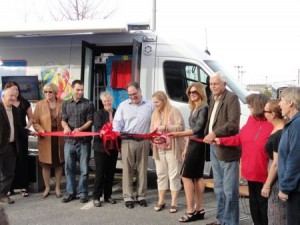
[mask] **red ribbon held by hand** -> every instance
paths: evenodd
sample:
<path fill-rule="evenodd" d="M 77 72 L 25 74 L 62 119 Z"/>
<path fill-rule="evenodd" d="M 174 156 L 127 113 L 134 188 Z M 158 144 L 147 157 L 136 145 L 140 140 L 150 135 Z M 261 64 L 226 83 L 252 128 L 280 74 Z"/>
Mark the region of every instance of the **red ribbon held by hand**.
<path fill-rule="evenodd" d="M 149 140 L 156 144 L 161 144 L 166 143 L 167 135 L 165 134 L 163 134 L 157 131 L 157 129 L 152 132 L 147 134 L 131 134 L 125 133 L 127 134 L 121 134 L 121 136 L 119 137 L 123 138 L 130 137 L 142 139 Z"/>
<path fill-rule="evenodd" d="M 204 143 L 203 139 L 197 138 L 189 137 L 190 140 L 192 140 L 202 143 Z"/>
<path fill-rule="evenodd" d="M 43 137 L 47 136 L 68 137 L 74 137 L 72 138 L 79 137 L 94 136 L 99 135 L 103 140 L 103 144 L 106 150 L 107 146 L 106 144 L 108 140 L 109 141 L 115 142 L 115 145 L 118 151 L 120 148 L 118 142 L 118 138 L 126 138 L 130 137 L 139 139 L 143 139 L 152 141 L 153 143 L 160 144 L 166 143 L 167 135 L 168 134 L 163 134 L 157 131 L 157 129 L 150 133 L 146 134 L 133 134 L 114 132 L 112 122 L 109 122 L 104 125 L 99 133 L 97 132 L 78 132 L 74 133 L 66 134 L 61 131 L 49 132 L 39 132 L 38 135 Z"/>

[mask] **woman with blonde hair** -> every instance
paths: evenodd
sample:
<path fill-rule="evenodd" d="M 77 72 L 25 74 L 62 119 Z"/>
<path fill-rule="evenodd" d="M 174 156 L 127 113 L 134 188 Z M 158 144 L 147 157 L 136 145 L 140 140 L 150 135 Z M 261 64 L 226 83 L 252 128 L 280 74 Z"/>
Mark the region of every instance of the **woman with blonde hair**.
<path fill-rule="evenodd" d="M 64 162 L 64 143 L 63 138 L 59 137 L 54 137 L 48 136 L 44 137 L 38 136 L 38 147 L 39 155 L 38 153 L 39 162 L 42 167 L 42 173 L 44 181 L 45 187 L 44 193 L 42 195 L 43 198 L 47 198 L 50 193 L 50 183 L 51 167 L 55 167 L 55 189 L 56 197 L 58 198 L 62 197 L 60 186 L 62 175 L 62 166 Z M 56 131 L 62 131 L 63 129 L 61 125 L 61 115 L 62 103 L 64 102 L 56 97 L 58 90 L 57 86 L 53 83 L 48 83 L 43 87 L 43 91 L 45 95 L 45 99 L 38 102 L 35 108 L 34 113 L 34 117 L 33 126 L 36 131 L 40 133 Z"/>
<path fill-rule="evenodd" d="M 177 201 L 179 190 L 181 189 L 180 172 L 182 164 L 181 154 L 185 144 L 185 140 L 181 137 L 177 138 L 172 138 L 166 137 L 166 143 L 159 144 L 153 143 L 153 157 L 155 161 L 157 177 L 158 193 L 159 198 L 158 203 L 154 208 L 155 211 L 161 211 L 165 206 L 165 199 L 167 190 L 170 188 L 171 192 L 171 205 L 169 211 L 171 213 L 177 212 Z M 162 91 L 156 91 L 152 96 L 153 101 L 155 109 L 152 115 L 150 130 L 152 131 L 157 129 L 159 133 L 160 132 L 166 134 L 170 132 L 184 131 L 184 121 L 182 116 L 179 110 L 171 105 L 168 99 L 166 94 Z"/>
<path fill-rule="evenodd" d="M 204 189 L 205 187 L 203 179 L 203 174 L 205 159 L 205 144 L 191 139 L 190 138 L 183 152 L 182 156 L 184 160 L 182 169 L 181 174 L 185 192 L 187 204 L 187 209 L 185 214 L 180 218 L 179 217 L 179 222 L 187 222 L 204 219 L 203 198 Z M 189 106 L 191 109 L 189 120 L 190 129 L 185 131 L 175 132 L 170 133 L 169 136 L 178 137 L 187 136 L 191 136 L 195 138 L 204 138 L 204 130 L 206 125 L 208 113 L 207 96 L 206 98 L 205 87 L 200 83 L 193 83 L 187 88 L 186 93 L 189 99 Z"/>

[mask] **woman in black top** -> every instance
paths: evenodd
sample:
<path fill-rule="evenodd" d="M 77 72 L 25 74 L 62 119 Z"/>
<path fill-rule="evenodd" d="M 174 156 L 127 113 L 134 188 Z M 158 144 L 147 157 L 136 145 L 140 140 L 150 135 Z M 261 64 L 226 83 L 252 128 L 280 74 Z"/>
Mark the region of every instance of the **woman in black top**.
<path fill-rule="evenodd" d="M 203 179 L 203 174 L 205 159 L 205 144 L 194 140 L 189 140 L 183 152 L 183 158 L 184 160 L 182 169 L 181 174 L 185 192 L 187 203 L 187 209 L 185 214 L 180 218 L 179 217 L 179 222 L 188 222 L 196 220 L 200 220 L 204 219 L 203 198 L 203 194 L 205 186 Z M 186 93 L 189 99 L 189 105 L 191 109 L 191 113 L 189 119 L 190 130 L 169 133 L 169 136 L 179 137 L 180 136 L 191 136 L 195 138 L 204 138 L 204 131 L 207 121 L 208 111 L 207 98 L 205 92 L 205 87 L 200 83 L 193 83 L 187 88 Z"/>
<path fill-rule="evenodd" d="M 268 225 L 283 225 L 287 224 L 286 202 L 280 200 L 278 196 L 279 189 L 279 185 L 277 176 L 278 156 L 278 148 L 280 140 L 283 127 L 284 127 L 285 121 L 282 115 L 281 110 L 279 104 L 279 100 L 269 100 L 264 108 L 264 114 L 266 118 L 269 122 L 273 124 L 274 128 L 271 134 L 266 143 L 265 148 L 268 154 L 271 164 L 268 172 L 268 176 L 266 181 L 261 191 L 261 196 L 268 198 Z"/>
<path fill-rule="evenodd" d="M 29 182 L 28 155 L 28 135 L 24 133 L 21 138 L 22 146 L 16 160 L 16 164 L 14 180 L 11 187 L 11 191 L 7 194 L 9 195 L 14 194 L 14 189 L 20 189 L 20 194 L 24 197 L 28 197 L 28 190 L 27 190 Z M 16 100 L 13 105 L 19 110 L 20 118 L 23 127 L 27 129 L 31 128 L 32 122 L 32 116 L 33 118 L 32 108 L 30 104 L 27 100 L 23 98 L 21 94 L 19 85 L 13 81 L 9 81 L 5 86 L 5 88 L 11 87 L 15 89 L 16 95 Z M 27 116 L 27 121 L 25 120 Z"/>
<path fill-rule="evenodd" d="M 113 141 L 108 141 L 104 147 L 103 139 L 95 135 L 93 145 L 95 164 L 96 162 L 96 172 L 94 185 L 93 198 L 93 203 L 96 208 L 101 206 L 100 198 L 104 192 L 104 201 L 115 205 L 116 201 L 111 198 L 113 181 L 114 179 L 115 169 L 117 160 L 118 152 L 116 148 L 116 143 Z M 116 110 L 112 108 L 113 100 L 113 95 L 107 91 L 100 94 L 100 98 L 104 107 L 104 108 L 99 110 L 95 112 L 94 117 L 94 124 L 95 132 L 100 132 L 103 126 L 108 122 L 112 122 Z"/>

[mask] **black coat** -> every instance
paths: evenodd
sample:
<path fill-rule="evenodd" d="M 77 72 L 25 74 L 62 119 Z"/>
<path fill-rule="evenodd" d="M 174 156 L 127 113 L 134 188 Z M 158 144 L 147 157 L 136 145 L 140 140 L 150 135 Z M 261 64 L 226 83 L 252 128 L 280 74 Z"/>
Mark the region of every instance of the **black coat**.
<path fill-rule="evenodd" d="M 9 120 L 6 111 L 5 107 L 1 101 L 0 103 L 0 154 L 1 154 L 7 149 L 9 142 L 11 130 Z M 20 148 L 21 144 L 21 138 L 26 132 L 26 136 L 28 134 L 28 130 L 24 128 L 23 127 L 20 120 L 20 117 L 18 109 L 16 107 L 12 106 L 13 119 L 14 123 L 14 133 L 15 135 L 16 149 L 18 153 Z"/>
<path fill-rule="evenodd" d="M 94 131 L 96 132 L 100 132 L 103 126 L 108 122 L 109 122 L 109 113 L 104 109 L 100 109 L 94 113 Z M 98 136 L 94 136 L 93 146 L 93 150 L 100 152 L 105 152 L 105 149 L 103 145 L 103 140 L 97 135 Z M 117 110 L 113 109 L 113 118 L 114 116 L 116 111 Z"/>

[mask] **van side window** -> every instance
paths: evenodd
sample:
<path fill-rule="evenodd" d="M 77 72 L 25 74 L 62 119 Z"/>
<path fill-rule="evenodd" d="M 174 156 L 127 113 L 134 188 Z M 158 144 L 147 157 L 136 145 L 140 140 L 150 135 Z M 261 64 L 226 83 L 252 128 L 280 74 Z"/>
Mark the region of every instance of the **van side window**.
<path fill-rule="evenodd" d="M 186 62 L 172 61 L 166 61 L 163 65 L 164 77 L 166 90 L 167 94 L 171 100 L 183 102 L 189 102 L 185 92 L 188 86 L 192 83 L 197 82 L 201 82 L 207 87 L 208 75 L 200 66 Z"/>

